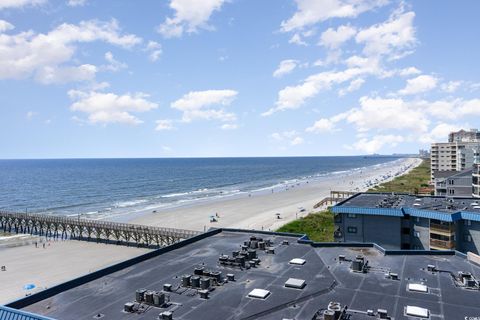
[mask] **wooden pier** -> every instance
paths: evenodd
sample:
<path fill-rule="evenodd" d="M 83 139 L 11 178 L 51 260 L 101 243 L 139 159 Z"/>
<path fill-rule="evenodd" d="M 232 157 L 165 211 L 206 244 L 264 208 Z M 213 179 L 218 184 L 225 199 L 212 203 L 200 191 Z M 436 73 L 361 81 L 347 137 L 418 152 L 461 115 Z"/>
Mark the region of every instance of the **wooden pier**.
<path fill-rule="evenodd" d="M 72 239 L 112 243 L 119 244 L 135 244 L 139 246 L 156 247 L 164 247 L 200 234 L 202 232 L 170 228 L 164 228 L 133 224 L 112 222 L 100 220 L 93 220 L 43 214 L 13 213 L 13 212 L 0 211 L 0 227 L 4 232 L 17 233 L 34 234 L 47 237 L 51 237 L 65 239 L 71 238 Z"/>

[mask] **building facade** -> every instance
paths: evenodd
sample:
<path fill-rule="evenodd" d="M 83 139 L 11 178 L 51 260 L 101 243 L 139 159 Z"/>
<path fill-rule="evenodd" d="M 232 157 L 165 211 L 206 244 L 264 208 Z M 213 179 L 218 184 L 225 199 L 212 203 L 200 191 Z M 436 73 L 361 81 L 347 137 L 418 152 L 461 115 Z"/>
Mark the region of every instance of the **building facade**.
<path fill-rule="evenodd" d="M 434 173 L 434 177 L 435 195 L 438 196 L 461 197 L 470 197 L 472 193 L 472 183 L 473 165 L 470 169 L 466 169 L 460 172 L 454 171 L 438 171 Z"/>
<path fill-rule="evenodd" d="M 449 135 L 448 141 L 451 142 L 475 141 L 480 141 L 480 132 L 476 129 L 470 129 L 469 131 L 463 130 L 462 130 L 455 132 L 451 132 Z"/>
<path fill-rule="evenodd" d="M 438 250 L 455 250 L 480 254 L 480 205 L 475 198 L 421 197 L 410 195 L 395 195 L 384 193 L 360 193 L 338 204 L 331 209 L 334 214 L 335 228 L 334 239 L 339 242 L 372 242 L 389 249 Z"/>

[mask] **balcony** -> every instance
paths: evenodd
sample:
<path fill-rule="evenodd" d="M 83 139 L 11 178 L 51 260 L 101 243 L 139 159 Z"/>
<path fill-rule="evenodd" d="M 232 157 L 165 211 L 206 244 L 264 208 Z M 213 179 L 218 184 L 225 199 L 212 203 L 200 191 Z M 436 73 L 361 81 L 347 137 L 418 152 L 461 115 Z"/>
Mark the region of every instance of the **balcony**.
<path fill-rule="evenodd" d="M 455 249 L 455 241 L 447 241 L 434 239 L 430 239 L 430 249 L 437 250 L 451 250 Z"/>
<path fill-rule="evenodd" d="M 455 225 L 451 224 L 442 224 L 430 223 L 430 233 L 433 233 L 447 236 L 451 236 L 455 234 Z"/>

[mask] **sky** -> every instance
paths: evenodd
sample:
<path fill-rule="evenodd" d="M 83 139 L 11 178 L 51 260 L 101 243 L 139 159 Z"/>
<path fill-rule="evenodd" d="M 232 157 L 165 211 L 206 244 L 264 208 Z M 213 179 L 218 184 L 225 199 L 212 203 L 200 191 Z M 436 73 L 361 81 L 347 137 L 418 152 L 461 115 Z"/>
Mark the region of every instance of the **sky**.
<path fill-rule="evenodd" d="M 0 158 L 220 157 L 255 156 L 316 156 L 406 153 L 413 153 L 435 141 L 446 141 L 449 131 L 480 127 L 480 18 L 480 1 L 316 0 L 0 0 Z"/>

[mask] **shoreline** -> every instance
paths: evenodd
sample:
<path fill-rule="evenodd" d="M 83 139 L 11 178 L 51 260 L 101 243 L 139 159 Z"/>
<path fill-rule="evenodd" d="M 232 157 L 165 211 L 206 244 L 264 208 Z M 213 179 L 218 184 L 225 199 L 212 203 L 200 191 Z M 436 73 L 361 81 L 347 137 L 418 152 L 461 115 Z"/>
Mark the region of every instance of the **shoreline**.
<path fill-rule="evenodd" d="M 204 202 L 197 202 L 172 208 L 140 211 L 131 215 L 109 219 L 115 221 L 119 218 L 125 222 L 155 226 L 203 231 L 213 227 L 229 227 L 247 229 L 274 230 L 287 223 L 315 211 L 321 211 L 312 207 L 329 195 L 331 190 L 350 191 L 365 191 L 374 186 L 393 179 L 408 172 L 420 164 L 422 160 L 417 158 L 406 158 L 367 168 L 363 168 L 340 174 L 323 177 L 317 181 L 313 181 L 288 187 L 283 191 L 269 192 L 216 199 L 210 199 Z M 218 222 L 210 222 L 211 215 L 216 218 Z M 281 214 L 279 219 L 275 218 L 277 213 Z M 304 208 L 306 210 L 300 213 L 300 208 Z"/>

